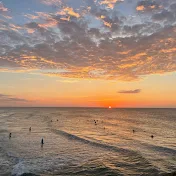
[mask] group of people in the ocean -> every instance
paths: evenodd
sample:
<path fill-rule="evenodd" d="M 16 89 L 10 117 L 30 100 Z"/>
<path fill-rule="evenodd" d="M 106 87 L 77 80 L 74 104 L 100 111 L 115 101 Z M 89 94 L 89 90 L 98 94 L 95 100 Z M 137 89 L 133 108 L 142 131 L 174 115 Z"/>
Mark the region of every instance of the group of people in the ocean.
<path fill-rule="evenodd" d="M 42 147 L 44 143 L 44 139 L 42 137 L 41 141 L 41 145 Z M 12 133 L 9 133 L 9 140 L 12 136 Z M 32 128 L 30 126 L 29 131 L 30 133 L 32 129 Z M 51 122 L 53 122 L 52 119 Z M 58 122 L 58 119 L 57 120 Z"/>
<path fill-rule="evenodd" d="M 42 147 L 44 143 L 44 139 L 42 137 L 41 141 L 41 145 Z M 12 137 L 12 133 L 9 133 L 9 139 Z M 31 132 L 32 128 L 30 126 L 29 131 L 30 132 Z"/>
<path fill-rule="evenodd" d="M 43 148 L 44 143 L 44 139 L 42 137 L 41 141 L 41 145 Z M 94 124 L 97 125 L 98 121 L 99 120 L 94 120 Z M 12 133 L 9 133 L 9 140 L 12 136 Z M 32 128 L 30 126 L 29 130 L 31 133 Z M 151 136 L 152 140 L 154 137 L 152 134 Z M 136 132 L 133 128 L 133 133 L 135 133 Z M 53 122 L 52 119 L 51 122 Z M 57 120 L 58 122 L 58 119 Z M 103 121 L 102 120 L 102 122 L 103 122 Z M 105 127 L 104 128 L 105 130 Z"/>
<path fill-rule="evenodd" d="M 98 120 L 94 120 L 94 124 L 97 125 L 98 124 Z M 153 139 L 154 137 L 154 135 L 149 136 Z M 133 129 L 133 131 L 132 129 L 133 133 L 137 132 Z M 102 120 L 102 122 L 103 122 L 103 121 Z M 105 130 L 105 127 L 104 128 Z"/>

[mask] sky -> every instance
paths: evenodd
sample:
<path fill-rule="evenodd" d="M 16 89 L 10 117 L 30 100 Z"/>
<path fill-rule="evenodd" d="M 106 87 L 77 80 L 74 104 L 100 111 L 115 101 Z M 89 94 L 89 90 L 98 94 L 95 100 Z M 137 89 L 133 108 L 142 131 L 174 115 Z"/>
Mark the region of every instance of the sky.
<path fill-rule="evenodd" d="M 26 107 L 110 107 L 131 107 L 176 108 L 176 0 L 24 0 L 0 0 L 0 106 Z"/>

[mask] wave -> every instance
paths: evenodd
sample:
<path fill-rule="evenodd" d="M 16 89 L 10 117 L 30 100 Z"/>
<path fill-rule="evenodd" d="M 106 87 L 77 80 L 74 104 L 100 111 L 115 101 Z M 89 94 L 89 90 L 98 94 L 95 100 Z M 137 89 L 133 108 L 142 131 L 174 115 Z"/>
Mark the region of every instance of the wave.
<path fill-rule="evenodd" d="M 3 117 L 7 118 L 11 117 L 17 113 L 11 113 L 9 114 L 8 112 L 4 112 L 6 113 L 0 114 L 0 115 L 1 118 L 5 118 Z"/>
<path fill-rule="evenodd" d="M 176 156 L 176 149 L 167 147 L 165 146 L 160 146 L 152 144 L 151 144 L 144 142 L 139 141 L 141 140 L 136 140 L 135 141 L 139 143 L 137 144 L 140 144 L 144 146 L 153 151 L 160 152 L 162 152 L 166 154 L 170 154 L 174 156 Z"/>
<path fill-rule="evenodd" d="M 24 173 L 20 176 L 40 176 L 32 173 Z"/>
<path fill-rule="evenodd" d="M 60 130 L 52 129 L 53 132 L 57 134 L 62 135 L 68 138 L 68 139 L 80 141 L 81 142 L 87 144 L 104 149 L 109 151 L 116 152 L 125 156 L 128 158 L 129 158 L 129 162 L 135 167 L 138 167 L 139 162 L 141 162 L 146 166 L 143 168 L 153 169 L 154 172 L 158 172 L 159 170 L 159 169 L 153 166 L 140 152 L 128 149 L 122 148 L 115 146 L 104 143 L 102 143 L 94 141 L 89 140 L 82 137 L 77 136 L 73 134 L 66 132 L 62 130 Z"/>
<path fill-rule="evenodd" d="M 107 168 L 96 168 L 95 170 L 91 170 L 87 169 L 82 171 L 80 171 L 73 173 L 75 172 L 69 173 L 70 172 L 61 174 L 58 175 L 80 175 L 78 176 L 82 175 L 80 176 L 87 175 L 91 175 L 102 176 L 100 175 L 106 176 L 110 176 L 108 175 L 115 176 L 123 176 L 123 174 L 119 173 L 118 173 Z M 176 176 L 176 171 L 170 173 L 156 174 L 154 175 L 156 176 Z M 32 173 L 24 173 L 19 176 L 40 176 L 40 175 Z M 150 174 L 147 175 L 150 176 L 148 175 L 153 175 L 152 173 Z M 11 176 L 15 176 L 17 175 L 13 175 Z M 48 173 L 47 176 L 49 176 Z"/>
<path fill-rule="evenodd" d="M 171 154 L 174 156 L 176 156 L 176 150 L 175 150 L 171 148 L 160 146 L 150 145 L 151 147 L 150 148 L 155 151 L 163 152 Z"/>
<path fill-rule="evenodd" d="M 85 167 L 87 168 L 83 167 L 78 169 L 80 171 L 74 171 L 66 173 L 60 174 L 63 175 L 78 176 L 86 176 L 84 175 L 89 176 L 118 176 L 116 175 L 120 176 L 124 176 L 124 174 L 122 174 L 119 170 L 115 170 L 111 169 L 108 167 L 101 165 L 103 166 L 97 166 L 97 165 L 94 167 Z"/>
<path fill-rule="evenodd" d="M 32 118 L 35 114 L 36 113 L 32 113 L 28 114 L 29 115 L 25 118 L 27 119 Z"/>
<path fill-rule="evenodd" d="M 39 176 L 41 175 L 37 175 L 32 173 L 24 173 L 19 176 Z M 12 176 L 17 176 L 13 174 Z"/>
<path fill-rule="evenodd" d="M 126 153 L 137 154 L 137 152 L 130 150 L 122 148 L 119 148 L 115 146 L 109 145 L 104 143 L 100 143 L 95 141 L 92 141 L 76 135 L 69 133 L 65 131 L 61 130 L 52 129 L 52 130 L 54 133 L 62 135 L 72 140 L 76 140 L 84 143 L 93 145 L 97 147 L 100 147 L 106 149 L 110 149 L 117 152 L 122 152 Z"/>
<path fill-rule="evenodd" d="M 0 133 L 7 133 L 8 131 L 9 130 L 2 129 L 1 131 L 0 129 Z"/>
<path fill-rule="evenodd" d="M 175 172 L 161 174 L 160 176 L 176 176 L 176 171 L 173 171 Z"/>

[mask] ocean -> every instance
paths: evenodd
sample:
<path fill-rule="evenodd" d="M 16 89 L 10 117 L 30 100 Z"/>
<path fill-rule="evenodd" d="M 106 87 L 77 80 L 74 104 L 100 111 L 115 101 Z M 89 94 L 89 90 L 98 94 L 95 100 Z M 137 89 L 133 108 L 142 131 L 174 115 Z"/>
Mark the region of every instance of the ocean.
<path fill-rule="evenodd" d="M 176 109 L 125 109 L 81 108 L 0 108 L 0 176 L 38 175 L 45 176 L 56 175 L 63 176 L 67 175 L 72 176 L 115 176 L 162 175 L 166 175 L 170 173 L 174 174 L 176 170 Z M 44 144 L 40 145 L 43 137 Z M 28 130 L 31 126 L 31 131 Z M 8 136 L 11 132 L 11 137 Z"/>

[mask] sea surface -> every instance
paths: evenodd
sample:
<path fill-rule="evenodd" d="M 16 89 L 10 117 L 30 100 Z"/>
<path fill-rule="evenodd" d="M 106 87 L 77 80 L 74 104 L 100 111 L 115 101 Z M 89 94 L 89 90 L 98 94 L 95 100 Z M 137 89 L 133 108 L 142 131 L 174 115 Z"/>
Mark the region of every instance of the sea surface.
<path fill-rule="evenodd" d="M 75 176 L 115 176 L 162 175 L 176 172 L 176 109 L 109 109 L 87 108 L 0 108 L 0 176 L 6 176 L 10 175 L 19 176 L 28 173 L 44 176 L 57 175 L 62 176 L 66 175 Z M 42 137 L 44 141 L 43 147 L 41 144 Z M 9 139 L 9 133 L 13 134 Z M 28 130 L 31 126 L 31 131 Z"/>

